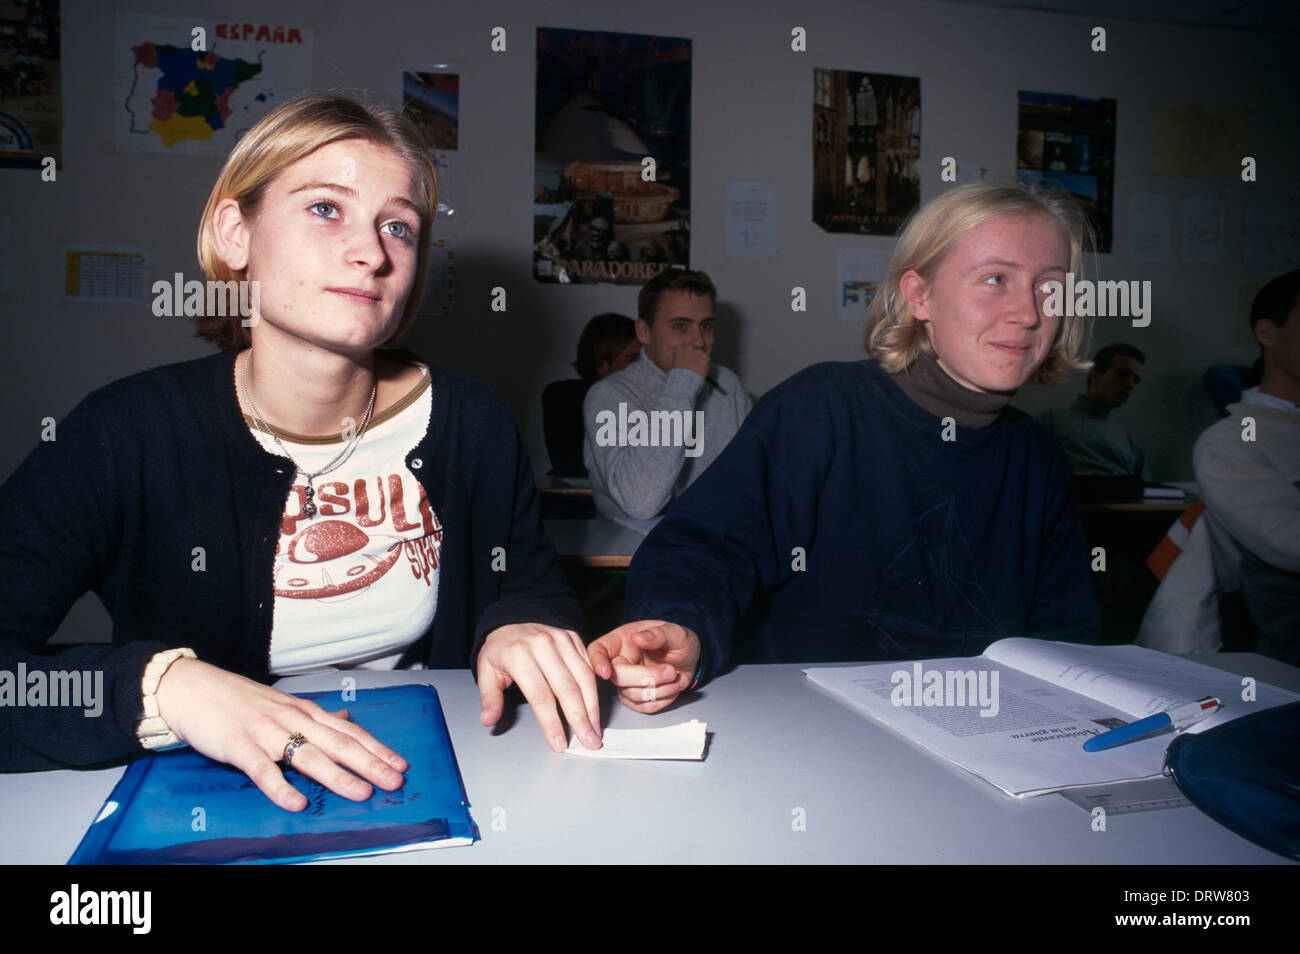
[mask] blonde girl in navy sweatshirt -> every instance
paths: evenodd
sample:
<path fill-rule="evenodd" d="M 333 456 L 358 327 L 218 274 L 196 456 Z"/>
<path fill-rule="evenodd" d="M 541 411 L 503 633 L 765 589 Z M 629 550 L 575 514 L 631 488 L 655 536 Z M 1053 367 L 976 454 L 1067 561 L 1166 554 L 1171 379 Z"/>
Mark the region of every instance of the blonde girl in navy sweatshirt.
<path fill-rule="evenodd" d="M 1068 463 L 1051 432 L 1007 403 L 1026 380 L 1048 383 L 1079 366 L 1082 320 L 1048 313 L 1049 284 L 1079 270 L 1088 225 L 1070 200 L 1009 185 L 981 184 L 949 190 L 914 213 L 904 228 L 868 319 L 865 361 L 818 364 L 793 376 L 761 398 L 721 457 L 680 498 L 635 554 L 627 589 L 625 624 L 588 647 L 596 672 L 618 685 L 621 700 L 638 711 L 657 711 L 734 661 L 800 662 L 918 658 L 974 654 L 1004 635 L 1092 641 L 1100 624 Z"/>

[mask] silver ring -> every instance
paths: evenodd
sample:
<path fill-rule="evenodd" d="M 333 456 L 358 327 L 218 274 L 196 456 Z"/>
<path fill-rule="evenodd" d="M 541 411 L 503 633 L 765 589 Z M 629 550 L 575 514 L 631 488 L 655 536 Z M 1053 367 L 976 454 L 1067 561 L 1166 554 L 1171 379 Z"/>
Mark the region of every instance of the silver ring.
<path fill-rule="evenodd" d="M 282 756 L 281 761 L 287 765 L 291 763 L 293 756 L 299 747 L 307 741 L 304 735 L 300 732 L 295 732 L 291 734 L 288 742 L 285 747 Z"/>

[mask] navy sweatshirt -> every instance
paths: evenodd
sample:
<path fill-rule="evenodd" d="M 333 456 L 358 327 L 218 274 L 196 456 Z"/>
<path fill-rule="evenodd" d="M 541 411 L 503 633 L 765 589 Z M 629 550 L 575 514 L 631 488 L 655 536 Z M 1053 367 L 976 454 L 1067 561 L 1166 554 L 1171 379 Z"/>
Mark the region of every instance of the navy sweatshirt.
<path fill-rule="evenodd" d="M 706 679 L 731 662 L 807 662 L 925 658 L 977 654 L 996 638 L 1018 635 L 1091 642 L 1098 636 L 1099 616 L 1069 468 L 1059 444 L 1045 427 L 1009 406 L 986 428 L 951 427 L 946 441 L 944 423 L 911 401 L 877 364 L 866 361 L 814 365 L 765 394 L 720 457 L 678 500 L 634 555 L 627 588 L 625 620 L 664 619 L 692 629 L 701 637 Z"/>
<path fill-rule="evenodd" d="M 287 459 L 264 451 L 242 419 L 234 384 L 234 354 L 220 354 L 135 374 L 91 393 L 57 426 L 56 440 L 40 443 L 0 489 L 0 670 L 103 671 L 104 713 L 87 719 L 82 708 L 0 706 L 0 770 L 23 770 L 81 765 L 142 753 L 133 726 L 143 716 L 140 683 L 147 660 L 161 649 L 191 646 L 201 660 L 268 683 L 274 553 L 285 500 L 295 475 Z M 406 458 L 443 526 L 438 604 L 430 629 L 403 655 L 402 666 L 419 660 L 432 668 L 472 668 L 485 635 L 502 625 L 527 621 L 579 630 L 582 614 L 542 527 L 532 470 L 510 414 L 488 388 L 429 362 L 433 401 L 428 431 Z M 73 603 L 90 589 L 100 597 L 113 621 L 112 644 L 54 648 L 45 645 Z M 195 571 L 195 547 L 203 547 L 206 569 Z M 410 362 L 411 352 L 399 351 L 391 357 Z"/>

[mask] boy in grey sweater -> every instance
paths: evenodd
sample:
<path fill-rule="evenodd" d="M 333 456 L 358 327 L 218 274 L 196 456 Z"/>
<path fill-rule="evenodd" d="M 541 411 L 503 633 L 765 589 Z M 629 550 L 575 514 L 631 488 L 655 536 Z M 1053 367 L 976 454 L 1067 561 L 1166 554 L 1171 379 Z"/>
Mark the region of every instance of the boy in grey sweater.
<path fill-rule="evenodd" d="M 650 518 L 663 513 L 674 498 L 708 468 L 737 431 L 752 405 L 734 372 L 711 363 L 716 289 L 704 272 L 669 269 L 645 284 L 639 294 L 636 332 L 644 348 L 638 361 L 594 384 L 584 400 L 584 462 L 590 475 L 597 513 L 604 517 Z"/>

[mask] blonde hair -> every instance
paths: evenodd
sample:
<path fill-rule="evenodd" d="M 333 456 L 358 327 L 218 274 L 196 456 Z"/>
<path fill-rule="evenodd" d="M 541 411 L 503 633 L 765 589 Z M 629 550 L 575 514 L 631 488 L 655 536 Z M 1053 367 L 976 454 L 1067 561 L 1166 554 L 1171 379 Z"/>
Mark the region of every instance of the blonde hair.
<path fill-rule="evenodd" d="M 1085 247 L 1095 247 L 1093 231 L 1084 213 L 1066 191 L 1032 191 L 1020 185 L 981 183 L 951 189 L 913 212 L 900 233 L 882 286 L 878 291 L 869 309 L 864 343 L 867 352 L 887 373 L 901 373 L 923 353 L 936 357 L 923 322 L 913 317 L 900 291 L 901 276 L 913 269 L 929 284 L 957 242 L 978 225 L 995 216 L 1046 214 L 1056 220 L 1068 239 L 1070 250 L 1069 270 L 1079 276 Z M 1086 369 L 1089 363 L 1080 359 L 1088 326 L 1082 317 L 1063 316 L 1048 355 L 1029 377 L 1031 383 L 1050 384 L 1071 370 Z"/>
<path fill-rule="evenodd" d="M 214 238 L 213 215 L 218 203 L 230 197 L 237 201 L 242 218 L 255 221 L 268 184 L 292 164 L 326 145 L 343 140 L 364 140 L 393 150 L 410 168 L 420 223 L 415 279 L 397 330 L 387 344 L 395 343 L 415 320 L 427 274 L 429 253 L 428 232 L 436 214 L 438 189 L 435 167 L 429 155 L 430 144 L 417 124 L 386 106 L 363 105 L 345 97 L 328 94 L 310 94 L 289 101 L 267 114 L 249 129 L 235 145 L 212 188 L 200 222 L 197 245 L 199 263 L 210 281 L 245 280 L 248 269 L 231 270 L 218 253 Z M 237 312 L 229 316 L 194 315 L 197 335 L 218 345 L 223 351 L 232 352 L 248 347 L 252 341 Z"/>

